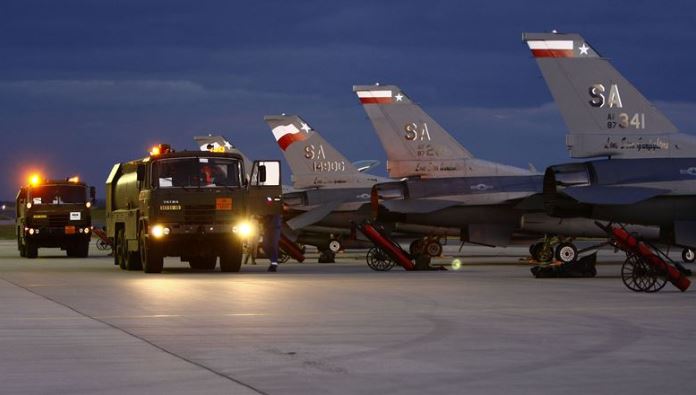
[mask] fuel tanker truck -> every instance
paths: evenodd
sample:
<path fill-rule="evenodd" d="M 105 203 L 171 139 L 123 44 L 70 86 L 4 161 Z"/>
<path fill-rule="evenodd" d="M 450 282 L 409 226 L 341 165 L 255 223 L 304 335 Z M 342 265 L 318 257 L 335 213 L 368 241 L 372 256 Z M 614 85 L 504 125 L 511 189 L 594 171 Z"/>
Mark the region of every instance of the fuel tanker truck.
<path fill-rule="evenodd" d="M 147 273 L 161 273 L 165 256 L 180 257 L 181 261 L 188 261 L 191 268 L 198 270 L 215 270 L 219 258 L 221 272 L 238 272 L 241 266 L 243 241 L 257 232 L 254 219 L 266 215 L 280 214 L 282 209 L 280 167 L 280 161 L 253 161 L 251 172 L 247 173 L 243 156 L 218 145 L 203 146 L 197 151 L 173 151 L 169 145 L 163 144 L 153 148 L 146 158 L 114 164 L 106 182 L 106 210 L 107 236 L 113 240 L 114 252 L 114 264 L 125 270 L 142 270 Z"/>
<path fill-rule="evenodd" d="M 60 248 L 66 251 L 68 257 L 88 257 L 89 246 L 91 235 L 91 208 L 95 198 L 95 187 L 89 187 L 76 177 L 59 180 L 47 180 L 36 174 L 31 176 L 27 185 L 20 188 L 16 200 L 16 227 L 17 243 L 20 256 L 28 258 L 37 258 L 39 248 Z"/>

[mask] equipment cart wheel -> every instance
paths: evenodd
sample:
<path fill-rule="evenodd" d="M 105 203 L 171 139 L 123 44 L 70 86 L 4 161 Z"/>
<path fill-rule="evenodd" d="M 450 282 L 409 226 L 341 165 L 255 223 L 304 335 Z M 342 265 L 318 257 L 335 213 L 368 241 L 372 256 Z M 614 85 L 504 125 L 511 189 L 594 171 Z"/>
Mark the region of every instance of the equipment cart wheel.
<path fill-rule="evenodd" d="M 110 248 L 110 245 L 105 241 L 103 239 L 97 238 L 95 242 L 96 246 L 98 250 L 106 250 Z"/>
<path fill-rule="evenodd" d="M 555 255 L 556 259 L 564 263 L 572 263 L 577 260 L 578 252 L 576 247 L 573 243 L 567 242 L 561 242 L 556 248 Z"/>
<path fill-rule="evenodd" d="M 290 257 L 285 251 L 281 250 L 280 249 L 278 259 L 278 263 L 285 263 L 289 261 Z"/>
<path fill-rule="evenodd" d="M 628 255 L 621 269 L 621 275 L 624 285 L 631 290 L 635 292 L 646 292 L 650 293 L 659 291 L 666 285 L 667 279 L 665 273 L 661 273 L 653 266 L 648 263 L 644 258 L 632 254 Z"/>
<path fill-rule="evenodd" d="M 684 248 L 682 252 L 682 258 L 683 262 L 688 263 L 693 263 L 696 259 L 696 252 L 692 249 L 688 248 Z"/>
<path fill-rule="evenodd" d="M 380 248 L 376 247 L 372 247 L 367 253 L 366 259 L 368 266 L 372 269 L 376 271 L 388 271 L 392 269 L 397 263 L 391 259 L 387 253 Z"/>

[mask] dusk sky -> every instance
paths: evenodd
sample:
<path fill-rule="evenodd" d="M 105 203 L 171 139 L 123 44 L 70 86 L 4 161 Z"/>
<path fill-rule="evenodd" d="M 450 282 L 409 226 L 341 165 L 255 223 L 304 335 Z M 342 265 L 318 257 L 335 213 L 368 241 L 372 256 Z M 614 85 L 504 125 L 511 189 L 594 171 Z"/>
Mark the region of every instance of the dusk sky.
<path fill-rule="evenodd" d="M 388 1 L 144 1 L 21 1 L 3 1 L 0 5 L 0 157 L 2 161 L 0 199 L 13 199 L 29 168 L 43 170 L 49 177 L 60 178 L 77 174 L 98 188 L 99 198 L 103 198 L 103 184 L 113 163 L 142 157 L 151 145 L 165 141 L 178 149 L 195 148 L 192 136 L 205 133 L 223 134 L 252 158 L 282 158 L 263 116 L 267 114 L 298 113 L 351 160 L 378 159 L 384 163 L 384 153 L 361 106 L 352 91 L 353 84 L 389 83 L 398 85 L 477 157 L 523 167 L 532 162 L 538 169 L 569 159 L 564 144 L 565 128 L 532 56 L 521 40 L 521 32 L 563 31 L 580 33 L 686 133 L 696 131 L 696 2 L 632 1 Z M 375 173 L 384 174 L 383 164 Z"/>

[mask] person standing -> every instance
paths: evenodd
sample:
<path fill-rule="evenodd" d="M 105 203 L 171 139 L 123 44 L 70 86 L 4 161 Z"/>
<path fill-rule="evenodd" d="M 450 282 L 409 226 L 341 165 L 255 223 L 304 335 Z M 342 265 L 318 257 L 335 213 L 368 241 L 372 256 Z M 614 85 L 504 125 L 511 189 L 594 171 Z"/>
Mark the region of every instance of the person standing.
<path fill-rule="evenodd" d="M 278 267 L 279 245 L 282 222 L 280 214 L 271 214 L 273 215 L 268 215 L 263 218 L 264 233 L 263 240 L 263 249 L 266 255 L 271 262 L 268 271 L 271 272 L 276 272 Z"/>

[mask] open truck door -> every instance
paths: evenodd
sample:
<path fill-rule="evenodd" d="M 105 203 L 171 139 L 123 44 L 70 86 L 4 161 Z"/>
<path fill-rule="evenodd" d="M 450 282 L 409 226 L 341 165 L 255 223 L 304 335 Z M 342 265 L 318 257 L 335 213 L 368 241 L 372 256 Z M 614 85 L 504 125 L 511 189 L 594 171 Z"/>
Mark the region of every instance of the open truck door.
<path fill-rule="evenodd" d="M 261 216 L 275 214 L 280 214 L 282 211 L 282 191 L 281 180 L 280 161 L 274 160 L 260 160 L 254 161 L 248 186 L 248 209 L 250 214 Z"/>

